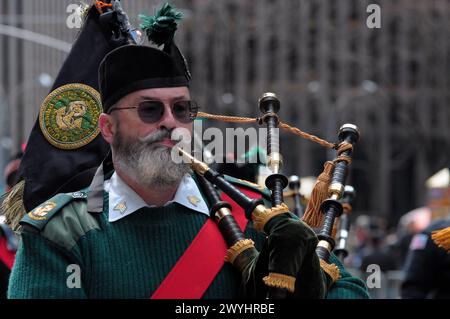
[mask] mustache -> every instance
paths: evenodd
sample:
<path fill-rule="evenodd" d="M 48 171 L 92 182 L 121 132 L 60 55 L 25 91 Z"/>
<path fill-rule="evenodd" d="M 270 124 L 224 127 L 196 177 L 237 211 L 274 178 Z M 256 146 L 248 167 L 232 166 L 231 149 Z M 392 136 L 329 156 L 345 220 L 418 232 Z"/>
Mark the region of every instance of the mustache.
<path fill-rule="evenodd" d="M 153 132 L 144 137 L 139 137 L 139 141 L 143 143 L 150 144 L 161 141 L 168 138 L 175 142 L 177 141 L 171 138 L 172 132 L 173 131 L 166 128 L 161 128 L 163 129 L 160 129 L 155 132 Z"/>

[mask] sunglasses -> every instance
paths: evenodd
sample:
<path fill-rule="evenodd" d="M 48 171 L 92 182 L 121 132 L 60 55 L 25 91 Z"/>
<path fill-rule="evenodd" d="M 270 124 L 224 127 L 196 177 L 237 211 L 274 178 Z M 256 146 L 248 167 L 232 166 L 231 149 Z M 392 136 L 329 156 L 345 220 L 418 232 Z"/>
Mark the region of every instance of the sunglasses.
<path fill-rule="evenodd" d="M 136 109 L 139 117 L 143 122 L 151 124 L 160 121 L 164 114 L 165 110 L 165 106 L 162 101 L 154 100 L 142 100 L 137 106 L 133 106 L 120 108 L 113 108 L 109 110 L 109 114 L 110 113 L 117 110 Z M 181 100 L 174 102 L 171 106 L 171 110 L 173 115 L 176 120 L 182 123 L 188 123 L 193 121 L 197 115 L 198 110 L 198 106 L 195 101 L 187 100 Z"/>

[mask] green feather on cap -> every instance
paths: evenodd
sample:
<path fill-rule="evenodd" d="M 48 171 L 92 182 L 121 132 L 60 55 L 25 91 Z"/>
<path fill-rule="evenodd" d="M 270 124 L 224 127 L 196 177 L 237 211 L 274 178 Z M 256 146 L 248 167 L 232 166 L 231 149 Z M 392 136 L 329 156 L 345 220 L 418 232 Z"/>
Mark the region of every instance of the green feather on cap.
<path fill-rule="evenodd" d="M 174 7 L 168 3 L 165 3 L 155 14 L 154 16 L 149 16 L 142 14 L 138 15 L 141 20 L 140 28 L 145 32 L 149 40 L 159 46 L 170 42 L 173 40 L 174 34 L 177 29 L 177 21 L 181 19 L 183 15 L 182 12 L 176 11 Z"/>

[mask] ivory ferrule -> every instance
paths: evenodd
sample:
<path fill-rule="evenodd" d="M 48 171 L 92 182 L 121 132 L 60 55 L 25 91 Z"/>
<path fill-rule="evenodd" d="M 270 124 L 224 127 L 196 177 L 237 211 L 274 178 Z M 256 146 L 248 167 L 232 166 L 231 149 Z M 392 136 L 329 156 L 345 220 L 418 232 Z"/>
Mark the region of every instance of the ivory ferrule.
<path fill-rule="evenodd" d="M 216 219 L 217 223 L 218 222 L 224 217 L 228 215 L 231 215 L 231 213 L 229 209 L 225 207 L 223 207 L 216 211 L 214 215 Z"/>
<path fill-rule="evenodd" d="M 317 246 L 318 247 L 322 247 L 326 249 L 327 251 L 331 252 L 332 248 L 330 243 L 329 243 L 325 240 L 320 240 Z"/>
<path fill-rule="evenodd" d="M 282 156 L 280 153 L 276 152 L 269 154 L 267 161 L 269 169 L 274 173 L 279 173 L 280 170 L 282 165 Z"/>
<path fill-rule="evenodd" d="M 328 191 L 331 197 L 333 197 L 333 195 L 337 195 L 335 196 L 337 197 L 332 199 L 338 199 L 342 196 L 344 189 L 344 185 L 340 183 L 332 183 L 329 187 Z"/>

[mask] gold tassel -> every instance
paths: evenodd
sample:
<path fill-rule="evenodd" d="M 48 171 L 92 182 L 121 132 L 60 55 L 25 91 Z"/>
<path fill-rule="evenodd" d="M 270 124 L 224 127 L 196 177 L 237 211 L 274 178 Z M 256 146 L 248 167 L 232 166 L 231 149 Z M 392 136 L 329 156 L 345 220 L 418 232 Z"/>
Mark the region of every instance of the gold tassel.
<path fill-rule="evenodd" d="M 339 228 L 340 220 L 339 218 L 336 218 L 333 226 L 332 233 L 332 238 L 336 238 L 336 235 Z"/>
<path fill-rule="evenodd" d="M 12 230 L 17 231 L 19 230 L 19 223 L 22 218 L 26 213 L 26 210 L 23 203 L 23 194 L 26 181 L 22 180 L 13 187 L 9 192 L 5 194 L 3 199 L 1 205 L 0 209 L 5 216 L 5 222 Z"/>
<path fill-rule="evenodd" d="M 343 214 L 345 214 L 349 215 L 352 211 L 352 206 L 348 203 L 342 203 L 343 209 Z"/>
<path fill-rule="evenodd" d="M 262 211 L 256 210 L 252 213 L 252 217 L 254 225 L 255 230 L 263 232 L 265 224 L 272 218 L 278 215 L 283 214 L 287 212 L 289 212 L 289 208 L 285 203 L 281 203 L 281 204 L 271 208 L 267 208 Z"/>
<path fill-rule="evenodd" d="M 450 252 L 450 227 L 446 227 L 448 228 L 440 229 L 442 230 L 432 232 L 432 238 L 435 243 L 440 247 L 444 249 L 448 252 Z"/>
<path fill-rule="evenodd" d="M 334 264 L 329 264 L 323 260 L 321 258 L 320 260 L 320 266 L 324 272 L 325 272 L 329 275 L 333 282 L 333 283 L 337 281 L 341 276 L 339 268 Z"/>
<path fill-rule="evenodd" d="M 266 286 L 270 287 L 281 288 L 287 289 L 290 293 L 294 293 L 295 289 L 295 284 L 296 278 L 294 277 L 278 273 L 269 273 L 269 275 L 264 277 L 263 280 Z"/>
<path fill-rule="evenodd" d="M 248 239 L 242 239 L 244 240 L 240 240 L 237 242 L 227 250 L 227 253 L 225 257 L 225 262 L 229 262 L 229 263 L 233 264 L 236 257 L 240 254 L 245 250 L 252 248 L 254 248 L 254 243 L 252 240 Z"/>
<path fill-rule="evenodd" d="M 324 165 L 324 170 L 318 177 L 313 190 L 305 212 L 302 220 L 306 223 L 311 227 L 316 228 L 320 228 L 323 223 L 324 217 L 320 209 L 322 203 L 328 196 L 328 188 L 331 181 L 333 171 L 335 166 L 333 162 L 327 161 Z"/>

